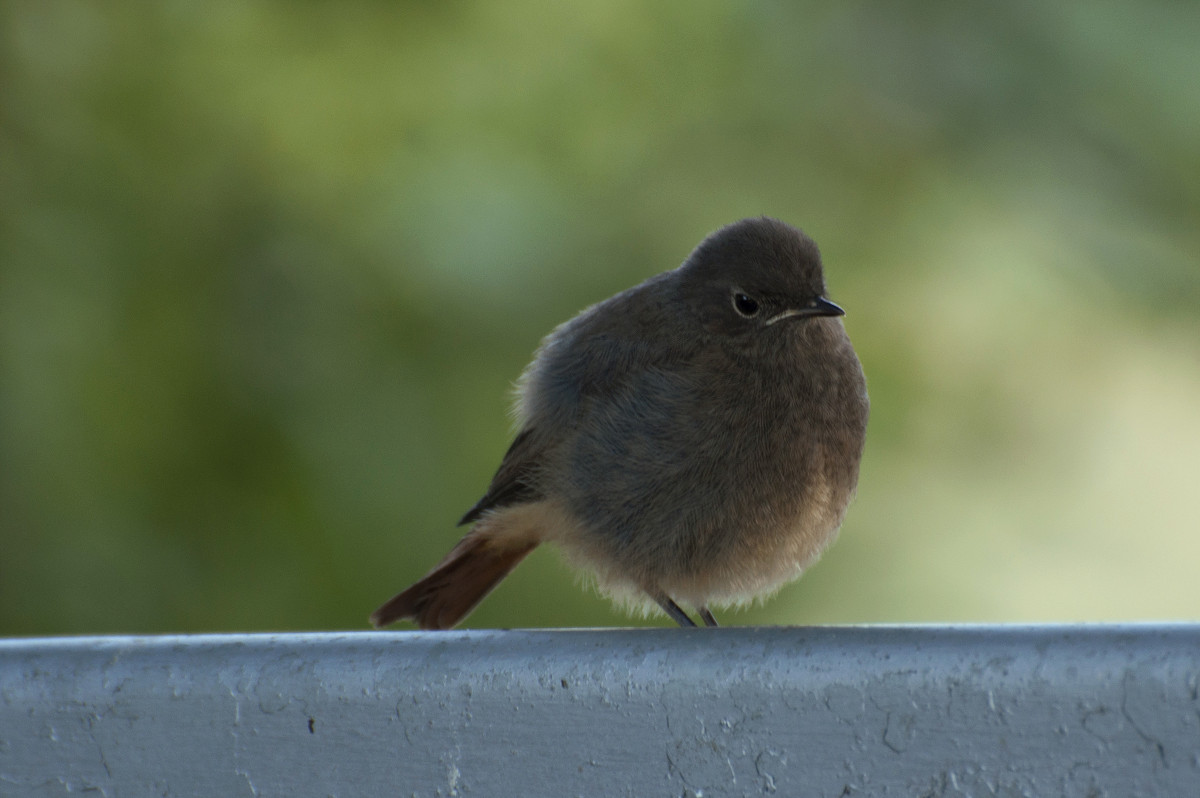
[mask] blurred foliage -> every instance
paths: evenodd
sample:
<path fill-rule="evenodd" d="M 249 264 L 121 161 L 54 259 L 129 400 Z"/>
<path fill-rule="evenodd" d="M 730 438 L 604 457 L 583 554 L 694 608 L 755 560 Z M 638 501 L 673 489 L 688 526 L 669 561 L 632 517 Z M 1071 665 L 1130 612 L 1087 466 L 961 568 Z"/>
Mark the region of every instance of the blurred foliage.
<path fill-rule="evenodd" d="M 452 522 L 479 497 L 508 442 L 507 392 L 542 335 L 582 307 L 680 262 L 708 230 L 746 215 L 772 214 L 804 228 L 822 245 L 831 287 L 867 370 L 874 408 L 862 481 L 839 543 L 807 577 L 762 607 L 724 620 L 749 623 L 1196 618 L 1200 613 L 1200 510 L 1193 500 L 1200 447 L 1200 13 L 1189 3 L 530 3 L 161 3 L 6 0 L 0 4 L 0 634 L 357 628 L 378 603 L 425 572 L 458 538 Z M 470 619 L 470 626 L 631 624 L 575 581 L 551 551 L 538 551 Z"/>

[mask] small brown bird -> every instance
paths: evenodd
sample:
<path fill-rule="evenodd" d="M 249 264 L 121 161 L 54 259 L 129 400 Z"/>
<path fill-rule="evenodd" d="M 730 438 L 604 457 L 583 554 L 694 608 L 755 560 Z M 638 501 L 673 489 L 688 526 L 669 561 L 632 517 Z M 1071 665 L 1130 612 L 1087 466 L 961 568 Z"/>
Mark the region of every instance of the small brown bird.
<path fill-rule="evenodd" d="M 449 629 L 459 622 L 537 545 L 551 540 L 609 596 L 624 604 L 662 610 L 682 626 L 695 625 L 677 602 L 693 607 L 707 626 L 717 626 L 709 607 L 744 604 L 799 576 L 834 539 L 856 486 L 869 414 L 863 372 L 841 321 L 842 309 L 828 300 L 818 248 L 805 234 L 775 219 L 759 218 L 736 222 L 709 235 L 680 266 L 587 309 L 546 336 L 520 381 L 517 404 L 520 429 L 484 496 L 459 522 L 475 526 L 428 575 L 378 608 L 370 619 L 375 627 L 410 618 L 422 629 Z"/>

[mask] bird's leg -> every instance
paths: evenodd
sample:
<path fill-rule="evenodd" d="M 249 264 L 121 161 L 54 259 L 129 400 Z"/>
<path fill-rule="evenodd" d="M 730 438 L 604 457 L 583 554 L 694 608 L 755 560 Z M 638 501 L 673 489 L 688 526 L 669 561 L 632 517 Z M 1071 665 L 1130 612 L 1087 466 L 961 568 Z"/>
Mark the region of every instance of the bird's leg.
<path fill-rule="evenodd" d="M 670 598 L 664 594 L 655 592 L 650 594 L 652 597 L 669 616 L 681 627 L 695 627 L 696 625 L 678 605 Z"/>
<path fill-rule="evenodd" d="M 699 616 L 707 627 L 718 627 L 719 625 L 709 609 L 705 606 L 700 606 L 697 611 Z"/>

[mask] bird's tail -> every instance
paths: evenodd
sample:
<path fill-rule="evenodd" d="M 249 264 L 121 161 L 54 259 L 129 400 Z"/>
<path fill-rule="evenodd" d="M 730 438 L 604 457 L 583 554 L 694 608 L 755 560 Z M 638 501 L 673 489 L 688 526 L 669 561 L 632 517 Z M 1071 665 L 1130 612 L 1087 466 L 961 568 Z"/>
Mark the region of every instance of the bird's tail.
<path fill-rule="evenodd" d="M 526 538 L 515 540 L 506 536 L 493 534 L 488 524 L 480 524 L 462 539 L 440 563 L 421 580 L 383 604 L 369 617 L 372 625 L 379 628 L 402 619 L 410 619 L 424 630 L 449 629 L 456 625 L 506 576 L 538 545 L 539 541 Z"/>

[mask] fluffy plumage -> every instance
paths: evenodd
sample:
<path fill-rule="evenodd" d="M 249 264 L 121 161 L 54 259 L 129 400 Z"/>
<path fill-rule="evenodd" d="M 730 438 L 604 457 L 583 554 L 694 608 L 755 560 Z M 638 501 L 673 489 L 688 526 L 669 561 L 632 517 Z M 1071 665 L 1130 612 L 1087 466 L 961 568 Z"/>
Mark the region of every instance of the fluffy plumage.
<path fill-rule="evenodd" d="M 407 616 L 424 628 L 452 627 L 533 548 L 551 540 L 608 595 L 626 604 L 661 608 L 682 624 L 691 623 L 676 602 L 692 606 L 710 623 L 709 607 L 743 603 L 769 593 L 800 574 L 832 542 L 856 486 L 869 408 L 862 370 L 841 321 L 841 309 L 828 301 L 818 247 L 800 231 L 771 218 L 737 222 L 708 236 L 680 266 L 588 308 L 547 335 L 519 382 L 517 409 L 520 430 L 484 496 L 461 520 L 476 526 L 428 576 L 380 608 L 371 619 L 378 627 Z"/>

